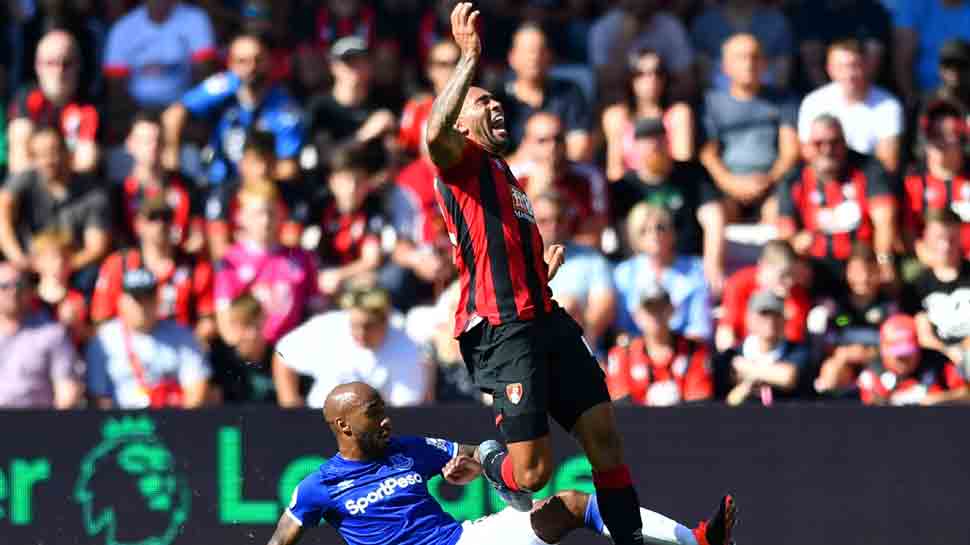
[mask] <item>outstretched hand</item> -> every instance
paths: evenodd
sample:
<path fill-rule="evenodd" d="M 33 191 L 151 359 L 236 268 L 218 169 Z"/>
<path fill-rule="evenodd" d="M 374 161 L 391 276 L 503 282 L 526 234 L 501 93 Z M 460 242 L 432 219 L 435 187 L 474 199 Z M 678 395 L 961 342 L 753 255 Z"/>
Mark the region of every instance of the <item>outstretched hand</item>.
<path fill-rule="evenodd" d="M 479 476 L 482 471 L 482 467 L 480 463 L 473 458 L 463 454 L 459 454 L 446 463 L 442 470 L 442 474 L 446 481 L 452 484 L 459 485 L 463 485 L 467 484 Z"/>
<path fill-rule="evenodd" d="M 563 245 L 557 244 L 552 244 L 545 250 L 545 260 L 548 266 L 548 270 L 547 279 L 550 280 L 554 277 L 559 268 L 563 263 L 565 259 L 565 249 Z"/>
<path fill-rule="evenodd" d="M 455 41 L 464 56 L 477 58 L 481 53 L 482 48 L 478 28 L 480 13 L 478 10 L 473 10 L 473 5 L 469 2 L 461 2 L 456 5 L 451 14 L 452 33 Z"/>

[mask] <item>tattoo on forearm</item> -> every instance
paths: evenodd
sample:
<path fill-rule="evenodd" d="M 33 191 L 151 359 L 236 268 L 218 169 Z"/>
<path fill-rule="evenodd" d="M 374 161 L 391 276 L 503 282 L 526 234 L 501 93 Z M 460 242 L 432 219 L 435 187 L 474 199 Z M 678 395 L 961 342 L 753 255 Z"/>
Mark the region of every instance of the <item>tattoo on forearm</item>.
<path fill-rule="evenodd" d="M 456 67 L 455 71 L 442 92 L 434 99 L 428 122 L 428 129 L 430 134 L 440 134 L 442 129 L 446 130 L 453 127 L 460 113 L 463 102 L 474 77 L 479 60 L 475 57 L 463 56 Z"/>

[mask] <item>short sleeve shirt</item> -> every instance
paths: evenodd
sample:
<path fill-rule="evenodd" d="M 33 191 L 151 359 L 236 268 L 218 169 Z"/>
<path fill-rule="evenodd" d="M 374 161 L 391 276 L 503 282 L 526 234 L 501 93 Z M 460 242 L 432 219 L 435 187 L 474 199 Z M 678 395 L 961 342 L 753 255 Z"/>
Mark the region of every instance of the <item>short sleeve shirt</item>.
<path fill-rule="evenodd" d="M 938 338 L 946 344 L 957 344 L 970 335 L 970 262 L 962 261 L 957 278 L 951 281 L 941 281 L 929 268 L 920 274 L 910 286 L 906 299 L 907 310 L 912 313 L 925 312 Z"/>
<path fill-rule="evenodd" d="M 918 35 L 914 74 L 920 90 L 929 90 L 939 85 L 938 54 L 941 47 L 946 41 L 955 38 L 970 39 L 970 2 L 965 0 L 952 7 L 946 6 L 942 0 L 897 0 L 893 13 L 894 27 L 914 30 Z"/>
<path fill-rule="evenodd" d="M 566 241 L 565 248 L 565 254 L 567 258 L 554 276 L 549 282 L 554 297 L 570 297 L 585 303 L 592 294 L 596 294 L 613 291 L 612 272 L 609 263 L 603 255 L 593 248 Z"/>
<path fill-rule="evenodd" d="M 14 175 L 2 189 L 12 194 L 16 201 L 17 219 L 16 231 L 21 244 L 28 246 L 32 236 L 42 230 L 49 228 L 61 228 L 71 233 L 75 244 L 80 245 L 83 239 L 84 230 L 92 228 L 108 231 L 111 225 L 111 216 L 108 196 L 104 190 L 98 187 L 93 179 L 77 176 L 69 183 L 67 195 L 62 199 L 55 198 L 48 190 L 34 170 Z"/>
<path fill-rule="evenodd" d="M 523 139 L 526 122 L 532 114 L 541 111 L 554 113 L 561 119 L 565 132 L 581 131 L 588 132 L 591 126 L 591 117 L 590 108 L 582 91 L 575 83 L 564 79 L 549 78 L 546 83 L 543 96 L 543 103 L 537 109 L 517 99 L 513 90 L 514 81 L 509 81 L 498 97 L 505 113 L 505 121 L 513 147 L 517 146 Z"/>
<path fill-rule="evenodd" d="M 674 310 L 669 323 L 671 330 L 683 336 L 698 339 L 708 339 L 712 332 L 712 320 L 709 289 L 703 271 L 703 267 L 700 259 L 692 256 L 678 256 L 672 265 L 658 275 L 648 256 L 638 255 L 619 264 L 614 270 L 614 283 L 619 294 L 615 326 L 621 331 L 638 335 L 642 332 L 632 318 L 640 302 L 645 285 L 659 282 L 669 294 Z"/>
<path fill-rule="evenodd" d="M 53 321 L 43 313 L 36 313 L 25 320 L 13 335 L 0 335 L 0 351 L 3 363 L 0 367 L 0 408 L 54 408 L 54 383 L 63 380 L 83 381 L 84 367 L 76 352 L 69 333 L 63 325 Z"/>
<path fill-rule="evenodd" d="M 728 170 L 735 174 L 765 173 L 770 170 L 778 155 L 779 130 L 783 127 L 796 128 L 797 106 L 791 98 L 771 89 L 766 89 L 752 100 L 742 101 L 723 91 L 710 91 L 705 95 L 702 121 L 706 140 L 716 140 L 720 145 L 721 158 Z"/>

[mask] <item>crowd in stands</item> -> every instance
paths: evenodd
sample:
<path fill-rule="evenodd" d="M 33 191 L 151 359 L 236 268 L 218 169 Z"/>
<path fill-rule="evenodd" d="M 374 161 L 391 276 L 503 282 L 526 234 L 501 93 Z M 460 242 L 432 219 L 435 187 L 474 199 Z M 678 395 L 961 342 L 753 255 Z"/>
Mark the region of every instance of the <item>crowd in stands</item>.
<path fill-rule="evenodd" d="M 489 402 L 471 383 L 452 330 L 459 297 L 453 242 L 441 216 L 423 130 L 434 96 L 444 88 L 461 52 L 450 39 L 449 14 L 457 0 L 4 0 L 0 10 L 0 408 L 195 408 L 240 402 L 319 407 L 334 384 L 367 381 L 393 406 Z M 970 401 L 970 0 L 480 0 L 484 49 L 478 80 L 501 101 L 512 144 L 506 159 L 527 194 L 545 244 L 564 244 L 567 259 L 549 285 L 556 301 L 580 323 L 617 402 L 654 406 L 695 403 L 772 405 L 792 401 L 907 405 Z"/>

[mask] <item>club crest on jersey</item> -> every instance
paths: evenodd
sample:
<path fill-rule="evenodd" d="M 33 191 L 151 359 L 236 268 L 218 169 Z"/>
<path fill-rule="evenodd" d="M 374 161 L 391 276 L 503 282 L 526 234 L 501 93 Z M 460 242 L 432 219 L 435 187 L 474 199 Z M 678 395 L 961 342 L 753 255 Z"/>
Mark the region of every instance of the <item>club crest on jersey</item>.
<path fill-rule="evenodd" d="M 394 454 L 389 457 L 389 461 L 394 468 L 400 470 L 407 470 L 412 468 L 414 463 L 413 459 L 408 457 L 401 454 Z"/>
<path fill-rule="evenodd" d="M 519 189 L 509 184 L 513 205 L 513 209 L 515 214 L 518 218 L 526 220 L 532 223 L 535 223 L 534 215 L 531 203 L 525 193 Z"/>
<path fill-rule="evenodd" d="M 517 404 L 521 401 L 523 394 L 523 387 L 521 383 L 513 383 L 506 386 L 506 395 L 509 401 L 513 404 Z"/>

